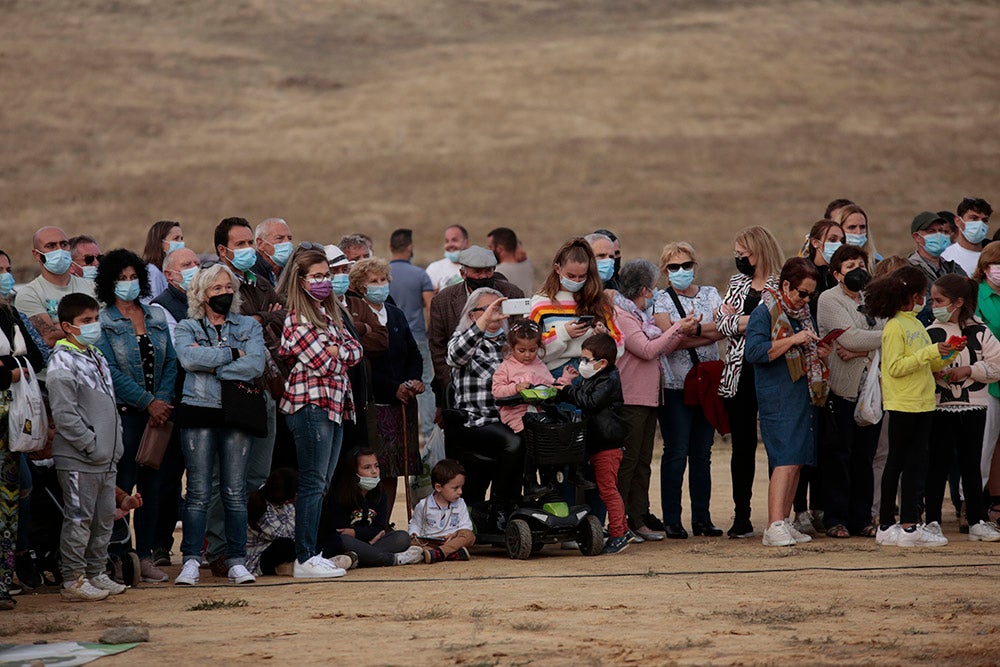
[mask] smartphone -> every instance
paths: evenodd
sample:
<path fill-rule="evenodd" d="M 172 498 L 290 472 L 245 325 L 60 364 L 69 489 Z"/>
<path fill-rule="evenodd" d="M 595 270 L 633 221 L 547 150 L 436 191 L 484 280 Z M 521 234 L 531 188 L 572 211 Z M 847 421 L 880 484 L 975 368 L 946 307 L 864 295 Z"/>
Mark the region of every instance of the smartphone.
<path fill-rule="evenodd" d="M 509 298 L 502 303 L 502 313 L 506 315 L 528 315 L 531 311 L 531 298 Z"/>
<path fill-rule="evenodd" d="M 577 324 L 587 326 L 593 326 L 594 324 L 595 316 L 591 315 L 580 315 L 575 322 Z"/>
<path fill-rule="evenodd" d="M 826 345 L 831 343 L 837 340 L 848 329 L 833 329 L 825 336 L 819 341 L 818 345 Z"/>
<path fill-rule="evenodd" d="M 422 541 L 438 543 L 442 543 L 445 542 L 445 539 L 441 537 L 417 536 L 417 539 Z"/>

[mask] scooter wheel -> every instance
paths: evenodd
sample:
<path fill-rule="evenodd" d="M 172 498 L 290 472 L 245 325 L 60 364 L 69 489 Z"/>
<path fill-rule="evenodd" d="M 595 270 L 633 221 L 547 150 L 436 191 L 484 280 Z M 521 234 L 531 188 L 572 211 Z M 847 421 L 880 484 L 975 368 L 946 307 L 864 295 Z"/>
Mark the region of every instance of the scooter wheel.
<path fill-rule="evenodd" d="M 585 520 L 579 525 L 578 542 L 581 553 L 587 556 L 595 556 L 602 553 L 604 545 L 604 536 L 602 523 L 592 514 L 587 516 Z"/>
<path fill-rule="evenodd" d="M 524 560 L 530 557 L 532 550 L 532 539 L 530 527 L 527 522 L 521 519 L 514 519 L 508 522 L 506 529 L 506 545 L 509 557 L 512 559 Z"/>

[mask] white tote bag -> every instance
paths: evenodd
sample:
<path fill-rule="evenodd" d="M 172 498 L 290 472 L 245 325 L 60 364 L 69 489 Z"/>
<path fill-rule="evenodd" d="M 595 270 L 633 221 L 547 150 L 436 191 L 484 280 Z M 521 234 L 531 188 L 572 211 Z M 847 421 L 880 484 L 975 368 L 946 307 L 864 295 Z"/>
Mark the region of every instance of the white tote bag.
<path fill-rule="evenodd" d="M 879 423 L 883 416 L 880 364 L 880 350 L 876 350 L 867 369 L 861 380 L 855 412 L 855 421 L 860 426 L 867 426 Z"/>
<path fill-rule="evenodd" d="M 9 411 L 9 433 L 8 448 L 13 452 L 33 452 L 43 449 L 46 443 L 48 427 L 48 421 L 44 406 L 41 392 L 36 375 L 28 362 L 18 357 L 13 357 L 21 371 L 21 381 L 11 384 L 12 400 Z"/>

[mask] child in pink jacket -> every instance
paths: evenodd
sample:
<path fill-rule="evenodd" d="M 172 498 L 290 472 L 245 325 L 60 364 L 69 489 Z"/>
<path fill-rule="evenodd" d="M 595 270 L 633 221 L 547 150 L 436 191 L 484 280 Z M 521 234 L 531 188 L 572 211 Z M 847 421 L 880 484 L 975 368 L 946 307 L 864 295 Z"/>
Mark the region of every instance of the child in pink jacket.
<path fill-rule="evenodd" d="M 542 348 L 541 330 L 538 324 L 532 320 L 524 319 L 516 322 L 510 327 L 507 336 L 509 353 L 494 373 L 492 388 L 494 398 L 499 399 L 512 397 L 522 390 L 541 385 L 550 386 L 557 383 L 539 356 L 539 352 Z M 524 429 L 523 418 L 528 411 L 536 409 L 526 403 L 513 406 L 500 406 L 499 411 L 502 422 L 516 433 L 520 433 Z"/>

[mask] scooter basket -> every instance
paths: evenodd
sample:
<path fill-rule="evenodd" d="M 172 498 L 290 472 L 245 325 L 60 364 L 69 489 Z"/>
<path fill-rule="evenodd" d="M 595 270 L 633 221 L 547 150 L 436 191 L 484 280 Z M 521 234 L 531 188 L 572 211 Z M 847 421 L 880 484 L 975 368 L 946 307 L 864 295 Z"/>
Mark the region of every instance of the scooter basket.
<path fill-rule="evenodd" d="M 525 419 L 523 435 L 527 456 L 537 465 L 563 465 L 583 463 L 585 459 L 586 423 L 582 421 L 566 422 L 542 422 Z"/>

